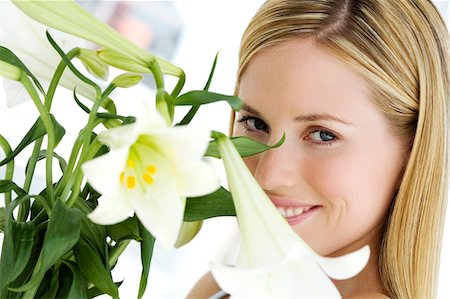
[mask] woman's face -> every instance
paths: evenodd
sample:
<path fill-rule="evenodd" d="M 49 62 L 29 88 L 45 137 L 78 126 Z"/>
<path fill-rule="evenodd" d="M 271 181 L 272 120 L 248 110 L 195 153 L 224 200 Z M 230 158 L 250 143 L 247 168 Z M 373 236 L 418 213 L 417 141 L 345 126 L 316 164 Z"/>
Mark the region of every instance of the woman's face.
<path fill-rule="evenodd" d="M 275 144 L 285 133 L 286 139 L 282 146 L 246 159 L 246 163 L 259 183 L 295 231 L 321 255 L 341 255 L 369 243 L 373 249 L 378 247 L 392 200 L 399 186 L 407 156 L 404 142 L 391 132 L 384 117 L 370 99 L 371 95 L 368 83 L 348 66 L 324 50 L 313 41 L 297 39 L 264 51 L 253 58 L 241 80 L 239 94 L 246 106 L 237 115 L 234 136 L 247 136 L 268 144 Z"/>

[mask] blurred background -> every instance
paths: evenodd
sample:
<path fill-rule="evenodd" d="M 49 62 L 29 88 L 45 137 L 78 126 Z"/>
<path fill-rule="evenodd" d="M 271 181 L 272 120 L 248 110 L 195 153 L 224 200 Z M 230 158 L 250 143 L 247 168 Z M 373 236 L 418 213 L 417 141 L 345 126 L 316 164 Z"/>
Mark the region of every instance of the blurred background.
<path fill-rule="evenodd" d="M 208 77 L 215 55 L 219 51 L 219 57 L 215 75 L 209 90 L 219 93 L 232 94 L 237 66 L 237 54 L 241 35 L 250 19 L 263 1 L 259 0 L 208 0 L 146 1 L 81 1 L 79 3 L 88 10 L 142 47 L 159 56 L 168 60 L 181 67 L 187 75 L 185 90 L 202 89 Z M 232 262 L 238 245 L 237 226 L 234 218 L 228 217 L 205 220 L 202 230 L 192 242 L 177 250 L 165 250 L 156 243 L 147 291 L 144 298 L 184 298 L 197 280 L 208 270 L 210 261 Z M 35 118 L 35 109 L 30 102 L 10 110 L 5 106 L 3 90 L 0 89 L 0 132 L 13 144 L 17 144 Z M 113 271 L 115 281 L 124 281 L 119 290 L 122 298 L 136 298 L 138 290 L 141 270 L 138 244 L 132 242 Z M 226 104 L 213 104 L 199 112 L 194 121 L 199 124 L 206 125 L 212 129 L 226 133 L 228 129 L 229 109 Z M 448 213 L 443 251 L 439 291 L 439 298 L 450 298 L 450 285 L 443 282 L 450 281 L 450 213 Z M 127 90 L 122 93 L 116 92 L 118 111 L 132 111 L 130 101 L 145 94 L 152 98 L 152 78 L 146 77 L 142 85 L 134 89 L 134 94 Z M 80 127 L 84 115 L 78 114 L 76 106 L 72 103 L 55 103 L 55 111 L 71 112 L 60 123 L 71 133 L 75 134 Z M 450 7 L 448 1 L 434 1 L 448 24 Z M 225 182 L 220 163 L 216 163 L 216 169 Z M 59 148 L 70 150 L 71 143 L 61 144 Z M 178 117 L 184 115 L 184 110 L 180 109 Z M 5 17 L 0 9 L 0 21 Z M 21 115 L 12 114 L 20 109 Z"/>

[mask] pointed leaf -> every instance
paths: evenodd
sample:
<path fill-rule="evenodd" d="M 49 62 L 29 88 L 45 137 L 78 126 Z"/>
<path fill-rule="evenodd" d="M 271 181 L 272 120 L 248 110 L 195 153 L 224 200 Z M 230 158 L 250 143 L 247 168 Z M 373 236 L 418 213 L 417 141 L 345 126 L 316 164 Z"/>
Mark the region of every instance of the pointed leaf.
<path fill-rule="evenodd" d="M 37 79 L 22 62 L 12 51 L 2 46 L 0 46 L 0 60 L 18 67 L 23 70 L 26 74 L 30 76 L 39 90 L 42 94 L 45 94 L 44 90 L 41 85 Z"/>
<path fill-rule="evenodd" d="M 112 279 L 110 270 L 105 266 L 105 262 L 96 250 L 85 241 L 82 237 L 73 249 L 77 264 L 81 271 L 84 277 L 86 277 L 88 281 L 94 284 L 98 289 L 107 294 L 115 298 L 119 297 L 118 296 L 118 288 L 114 283 Z"/>
<path fill-rule="evenodd" d="M 105 258 L 106 246 L 105 239 L 106 241 L 106 229 L 104 226 L 95 224 L 88 219 L 86 215 L 92 212 L 92 209 L 88 206 L 86 202 L 81 199 L 76 201 L 75 206 L 76 207 L 83 212 L 81 220 L 81 235 L 85 240 L 87 242 L 97 250 L 97 252 L 101 254 L 102 258 Z"/>
<path fill-rule="evenodd" d="M 50 270 L 46 272 L 44 277 L 36 293 L 35 297 L 38 298 L 56 298 L 56 296 L 59 286 L 58 275 L 57 277 L 56 272 Z"/>
<path fill-rule="evenodd" d="M 69 208 L 61 200 L 57 200 L 53 208 L 46 231 L 39 259 L 32 277 L 29 282 L 22 286 L 14 289 L 16 291 L 25 291 L 40 283 L 48 269 L 52 266 L 67 252 L 76 244 L 79 238 L 80 234 L 81 216 L 78 210 Z"/>
<path fill-rule="evenodd" d="M 184 221 L 197 221 L 219 216 L 235 216 L 236 214 L 230 192 L 222 187 L 215 192 L 208 195 L 199 197 L 191 198 L 187 199 L 186 204 L 184 219 Z"/>
<path fill-rule="evenodd" d="M 0 180 L 0 193 L 4 193 L 8 192 L 13 191 L 18 195 L 23 195 L 27 193 L 12 181 L 8 180 Z"/>
<path fill-rule="evenodd" d="M 55 263 L 68 251 L 76 244 L 80 236 L 81 216 L 78 210 L 69 208 L 62 201 L 57 200 L 53 208 L 45 236 L 41 254 L 41 271 L 45 271 L 51 267 Z"/>
<path fill-rule="evenodd" d="M 8 213 L 5 225 L 5 232 L 0 263 L 0 294 L 6 286 L 20 275 L 25 268 L 30 257 L 34 238 L 34 224 L 30 222 L 26 223 L 18 223 L 13 220 L 12 212 L 8 208 Z"/>
<path fill-rule="evenodd" d="M 64 158 L 58 155 L 57 153 L 53 152 L 53 157 L 54 157 L 58 160 L 61 171 L 64 173 L 66 168 L 67 168 L 67 163 Z M 37 160 L 38 161 L 42 160 L 42 159 L 46 158 L 46 154 L 47 150 L 41 150 L 38 155 Z M 31 157 L 26 164 L 25 173 L 27 173 L 27 171 Z"/>
<path fill-rule="evenodd" d="M 282 138 L 275 144 L 271 146 L 259 142 L 250 138 L 241 136 L 231 138 L 231 140 L 238 151 L 241 157 L 245 157 L 253 155 L 278 147 L 284 143 L 285 139 L 285 135 L 283 134 Z M 220 154 L 217 147 L 216 141 L 211 141 L 205 154 L 205 156 L 209 156 L 217 158 L 220 158 Z"/>
<path fill-rule="evenodd" d="M 26 223 L 20 224 L 14 221 L 13 212 L 16 207 L 24 201 L 29 200 L 30 196 L 28 194 L 24 194 L 16 199 L 7 206 L 5 214 L 5 231 L 0 261 L 0 294 L 3 294 L 3 289 L 20 274 L 26 265 L 30 255 L 33 242 L 33 238 L 34 224 L 30 223 L 31 224 Z M 17 261 L 18 255 L 20 255 L 20 260 Z M 31 237 L 31 245 L 29 240 Z"/>
<path fill-rule="evenodd" d="M 217 52 L 215 56 L 211 70 L 207 81 L 203 90 L 207 91 L 209 88 L 212 81 L 212 80 L 215 70 L 217 64 L 218 56 L 219 53 Z"/>
<path fill-rule="evenodd" d="M 59 273 L 59 282 L 60 286 L 57 293 L 56 298 L 78 299 L 79 298 L 87 298 L 87 283 L 81 272 L 77 266 L 75 262 L 66 261 L 60 266 Z"/>
<path fill-rule="evenodd" d="M 139 231 L 142 239 L 140 243 L 141 253 L 141 258 L 142 270 L 139 288 L 138 298 L 142 298 L 145 292 L 147 285 L 148 277 L 150 269 L 151 262 L 155 239 L 145 228 L 138 220 L 139 227 Z"/>
<path fill-rule="evenodd" d="M 111 225 L 106 226 L 107 234 L 117 243 L 121 242 L 128 239 L 133 239 L 137 241 L 141 241 L 141 238 L 137 221 L 137 219 L 133 217 L 134 218 L 129 218 L 124 221 L 117 224 Z"/>
<path fill-rule="evenodd" d="M 239 98 L 235 96 L 231 96 L 215 93 L 204 90 L 197 90 L 195 91 L 191 91 L 182 95 L 175 99 L 175 106 L 193 105 L 192 106 L 196 105 L 200 105 L 207 104 L 219 101 L 225 101 L 236 111 L 243 107 L 243 102 Z"/>
<path fill-rule="evenodd" d="M 1 207 L 0 210 L 0 232 L 5 232 L 6 215 L 6 209 L 3 207 Z"/>
<path fill-rule="evenodd" d="M 37 139 L 45 135 L 46 131 L 44 124 L 40 117 L 39 117 L 32 127 L 27 133 L 17 147 L 0 162 L 0 166 L 4 165 L 13 159 L 27 146 Z M 55 147 L 59 142 L 65 134 L 65 130 L 56 120 L 52 114 L 51 118 L 53 122 L 55 133 Z"/>

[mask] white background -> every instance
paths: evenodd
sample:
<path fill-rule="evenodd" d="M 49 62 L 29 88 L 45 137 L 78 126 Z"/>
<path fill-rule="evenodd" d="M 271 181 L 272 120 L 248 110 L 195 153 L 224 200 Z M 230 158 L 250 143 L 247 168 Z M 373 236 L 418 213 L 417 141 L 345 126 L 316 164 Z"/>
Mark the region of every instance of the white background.
<path fill-rule="evenodd" d="M 263 0 L 235 0 L 207 1 L 179 0 L 176 4 L 184 25 L 184 31 L 180 45 L 172 62 L 184 69 L 187 75 L 186 90 L 202 88 L 208 76 L 211 64 L 216 52 L 221 51 L 215 77 L 209 90 L 229 94 L 233 92 L 237 60 L 237 53 L 240 37 L 248 22 Z M 167 251 L 156 245 L 146 298 L 184 298 L 188 291 L 201 275 L 208 270 L 208 265 L 211 260 L 226 260 L 233 257 L 228 253 L 230 244 L 236 244 L 235 234 L 236 226 L 233 218 L 218 218 L 205 221 L 202 231 L 192 242 L 180 249 Z M 6 109 L 3 100 L 3 95 L 0 90 L 0 133 L 16 144 L 35 118 L 33 105 L 27 103 L 11 110 Z M 132 243 L 120 260 L 114 272 L 115 280 L 125 280 L 119 291 L 122 298 L 136 298 L 141 270 L 138 244 Z M 222 132 L 227 132 L 229 111 L 226 105 L 218 104 L 201 111 L 195 121 Z M 450 215 L 447 219 L 444 241 L 439 292 L 439 298 L 450 298 L 450 270 Z M 81 115 L 72 112 L 61 121 L 71 134 L 81 127 Z M 449 1 L 435 1 L 448 21 Z M 55 103 L 55 114 L 58 115 L 58 110 L 67 111 L 67 103 Z M 127 98 L 118 102 L 118 107 L 126 109 L 129 103 L 129 92 Z M 70 144 L 62 144 L 61 149 L 66 150 L 70 149 Z"/>

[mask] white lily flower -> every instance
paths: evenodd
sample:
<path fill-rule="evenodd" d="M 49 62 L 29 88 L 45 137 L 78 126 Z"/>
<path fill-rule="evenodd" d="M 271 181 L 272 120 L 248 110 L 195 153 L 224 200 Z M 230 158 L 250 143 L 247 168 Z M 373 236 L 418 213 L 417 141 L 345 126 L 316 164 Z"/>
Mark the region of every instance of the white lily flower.
<path fill-rule="evenodd" d="M 0 21 L 2 29 L 1 40 L 1 44 L 16 54 L 19 58 L 44 86 L 48 85 L 57 67 L 61 60 L 61 58 L 48 41 L 46 37 L 46 27 L 39 23 L 31 19 L 23 13 L 9 1 L 2 1 L 0 4 L 2 12 L 2 17 Z M 95 99 L 95 90 L 89 85 L 85 83 L 73 74 L 70 70 L 66 69 L 60 81 L 60 85 L 70 90 L 77 89 L 77 93 L 89 99 Z M 4 85 L 7 107 L 13 107 L 31 98 L 20 83 L 8 80 L 4 80 Z M 64 37 L 60 34 L 54 36 L 56 42 L 64 49 L 69 49 L 70 46 L 75 46 L 75 42 L 72 42 L 73 38 Z"/>
<path fill-rule="evenodd" d="M 279 297 L 288 298 L 340 297 L 339 292 L 329 277 L 336 279 L 346 279 L 358 274 L 365 266 L 371 253 L 368 246 L 341 257 L 332 258 L 319 256 L 295 233 L 286 221 L 279 213 L 246 166 L 231 141 L 226 136 L 220 136 L 217 141 L 217 145 L 222 157 L 235 206 L 241 233 L 241 246 L 236 267 L 230 267 L 212 263 L 212 272 L 219 285 L 234 298 L 260 298 Z"/>
<path fill-rule="evenodd" d="M 135 123 L 111 129 L 100 134 L 98 139 L 110 148 L 110 152 L 83 164 L 83 170 L 88 181 L 102 196 L 99 200 L 99 205 L 88 217 L 95 223 L 108 225 L 120 222 L 135 213 L 147 230 L 167 248 L 172 248 L 176 243 L 183 221 L 186 197 L 193 197 L 205 195 L 213 192 L 220 187 L 220 180 L 209 165 L 202 159 L 208 145 L 210 133 L 207 129 L 188 126 L 169 127 L 160 115 L 154 110 L 145 104 L 141 109 L 142 113 Z"/>
<path fill-rule="evenodd" d="M 119 33 L 86 11 L 73 0 L 46 1 L 28 0 L 13 0 L 14 4 L 26 14 L 41 23 L 64 32 L 86 39 L 103 47 L 117 52 L 128 58 L 137 65 L 149 67 L 154 60 L 157 61 L 163 73 L 176 76 L 181 74 L 181 69 L 160 58 L 149 53 L 136 45 L 124 37 Z"/>

